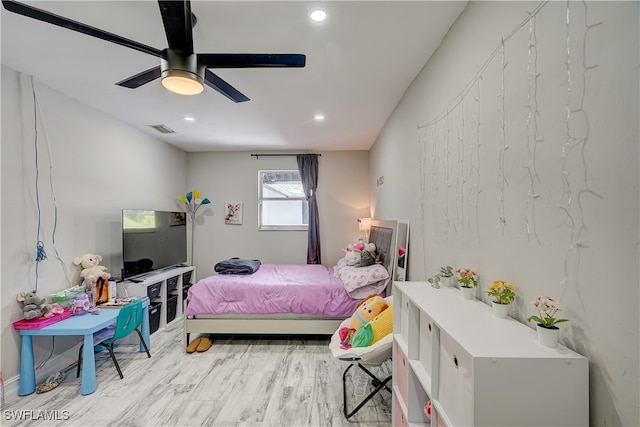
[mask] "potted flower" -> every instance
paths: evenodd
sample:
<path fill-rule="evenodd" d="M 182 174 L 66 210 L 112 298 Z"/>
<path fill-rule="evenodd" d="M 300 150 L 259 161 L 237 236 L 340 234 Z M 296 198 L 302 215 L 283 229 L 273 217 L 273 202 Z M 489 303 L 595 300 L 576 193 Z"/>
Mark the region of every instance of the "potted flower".
<path fill-rule="evenodd" d="M 556 347 L 559 335 L 559 329 L 556 324 L 568 321 L 568 319 L 564 319 L 556 318 L 556 314 L 560 309 L 559 303 L 553 298 L 546 296 L 538 296 L 533 302 L 534 307 L 538 310 L 539 316 L 533 315 L 528 318 L 529 322 L 533 320 L 537 322 L 537 333 L 539 342 L 543 345 L 549 347 Z"/>
<path fill-rule="evenodd" d="M 461 292 L 464 299 L 472 299 L 474 291 L 478 284 L 477 277 L 477 273 L 472 270 L 468 269 L 457 269 L 456 271 L 460 277 L 459 277 L 458 281 L 460 285 Z"/>
<path fill-rule="evenodd" d="M 509 307 L 515 298 L 516 295 L 514 286 L 503 280 L 495 280 L 488 289 L 487 294 L 493 298 L 492 305 L 493 315 L 499 318 L 507 318 Z"/>
<path fill-rule="evenodd" d="M 453 282 L 454 274 L 453 268 L 450 266 L 445 266 L 440 268 L 440 273 L 439 273 L 442 279 L 443 284 L 449 287 L 453 286 Z"/>
<path fill-rule="evenodd" d="M 440 288 L 440 282 L 447 286 L 451 286 L 451 278 L 455 275 L 451 266 L 446 266 L 440 268 L 439 272 L 435 275 L 426 280 L 435 288 Z"/>

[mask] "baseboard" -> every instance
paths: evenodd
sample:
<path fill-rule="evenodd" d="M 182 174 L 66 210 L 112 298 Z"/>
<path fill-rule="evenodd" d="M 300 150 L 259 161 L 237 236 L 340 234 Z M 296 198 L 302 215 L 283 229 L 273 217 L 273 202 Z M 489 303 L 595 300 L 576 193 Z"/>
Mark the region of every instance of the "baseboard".
<path fill-rule="evenodd" d="M 52 374 L 65 370 L 73 363 L 77 362 L 79 345 L 76 345 L 47 361 L 46 364 L 39 369 L 36 369 L 36 384 L 41 384 Z M 10 402 L 19 397 L 18 392 L 20 375 L 19 374 L 9 379 L 6 379 L 4 383 L 5 387 L 5 405 Z"/>

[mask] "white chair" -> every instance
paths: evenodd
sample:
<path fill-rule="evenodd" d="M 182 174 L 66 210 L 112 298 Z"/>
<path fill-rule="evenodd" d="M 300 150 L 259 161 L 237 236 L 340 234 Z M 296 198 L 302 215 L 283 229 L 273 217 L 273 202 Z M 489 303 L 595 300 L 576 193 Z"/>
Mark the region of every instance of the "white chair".
<path fill-rule="evenodd" d="M 343 374 L 343 410 L 344 416 L 348 419 L 354 415 L 370 400 L 379 392 L 384 389 L 390 393 L 392 392 L 390 388 L 387 384 L 391 381 L 392 376 L 390 375 L 383 379 L 379 378 L 370 371 L 367 367 L 376 367 L 381 365 L 392 357 L 392 350 L 393 336 L 391 332 L 383 338 L 372 345 L 367 347 L 353 347 L 349 349 L 342 349 L 339 333 L 340 328 L 349 326 L 350 319 L 346 319 L 341 324 L 339 328 L 332 336 L 329 346 L 333 356 L 342 361 L 351 362 L 345 370 Z M 371 378 L 374 389 L 361 401 L 357 405 L 353 410 L 348 410 L 347 393 L 347 375 L 349 371 L 353 366 L 357 366 Z M 385 300 L 392 302 L 392 297 L 389 297 Z"/>

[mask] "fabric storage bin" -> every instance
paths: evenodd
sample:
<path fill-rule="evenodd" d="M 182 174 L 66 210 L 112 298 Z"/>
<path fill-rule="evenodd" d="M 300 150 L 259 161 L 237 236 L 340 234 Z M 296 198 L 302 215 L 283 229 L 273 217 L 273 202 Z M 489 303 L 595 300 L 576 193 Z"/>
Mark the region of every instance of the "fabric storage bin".
<path fill-rule="evenodd" d="M 179 276 L 175 276 L 167 279 L 167 294 L 176 290 L 177 289 Z"/>
<path fill-rule="evenodd" d="M 182 278 L 183 287 L 191 284 L 191 279 L 193 271 L 194 270 L 190 270 L 189 272 L 183 273 Z"/>
<path fill-rule="evenodd" d="M 191 286 L 193 286 L 193 284 L 192 283 L 186 284 L 185 285 L 183 281 L 183 300 L 186 300 L 188 295 L 188 291 Z"/>
<path fill-rule="evenodd" d="M 147 287 L 147 296 L 148 296 L 150 300 L 159 296 L 161 288 L 162 282 L 158 282 Z"/>
<path fill-rule="evenodd" d="M 159 301 L 151 301 L 149 308 L 149 316 L 150 334 L 151 334 L 158 330 L 160 325 L 161 307 L 162 303 Z"/>
<path fill-rule="evenodd" d="M 172 295 L 168 295 L 167 300 L 166 322 L 168 323 L 174 320 L 176 316 L 177 306 L 178 295 L 176 294 L 170 294 Z"/>

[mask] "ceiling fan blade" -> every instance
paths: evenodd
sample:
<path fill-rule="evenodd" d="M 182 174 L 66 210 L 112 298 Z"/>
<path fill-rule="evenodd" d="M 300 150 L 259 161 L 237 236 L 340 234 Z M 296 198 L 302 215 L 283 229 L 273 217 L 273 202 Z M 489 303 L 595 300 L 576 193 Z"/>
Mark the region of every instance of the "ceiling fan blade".
<path fill-rule="evenodd" d="M 28 17 L 78 32 L 140 51 L 158 57 L 161 55 L 161 50 L 157 49 L 96 28 L 31 6 L 14 1 L 2 0 L 3 5 L 6 10 Z"/>
<path fill-rule="evenodd" d="M 158 1 L 168 43 L 169 49 L 181 51 L 187 55 L 191 55 L 193 51 L 192 22 L 191 6 L 189 0 L 181 1 Z"/>
<path fill-rule="evenodd" d="M 251 100 L 218 76 L 205 68 L 205 76 L 204 80 L 207 85 L 228 98 L 237 103 Z"/>
<path fill-rule="evenodd" d="M 261 67 L 305 67 L 306 56 L 302 54 L 248 54 L 226 53 L 220 53 L 216 54 L 197 54 L 199 63 L 203 64 L 206 68 L 238 68 Z"/>
<path fill-rule="evenodd" d="M 161 76 L 161 66 L 157 66 L 150 69 L 144 71 L 115 84 L 117 85 L 132 89 L 137 88 L 158 78 Z"/>

